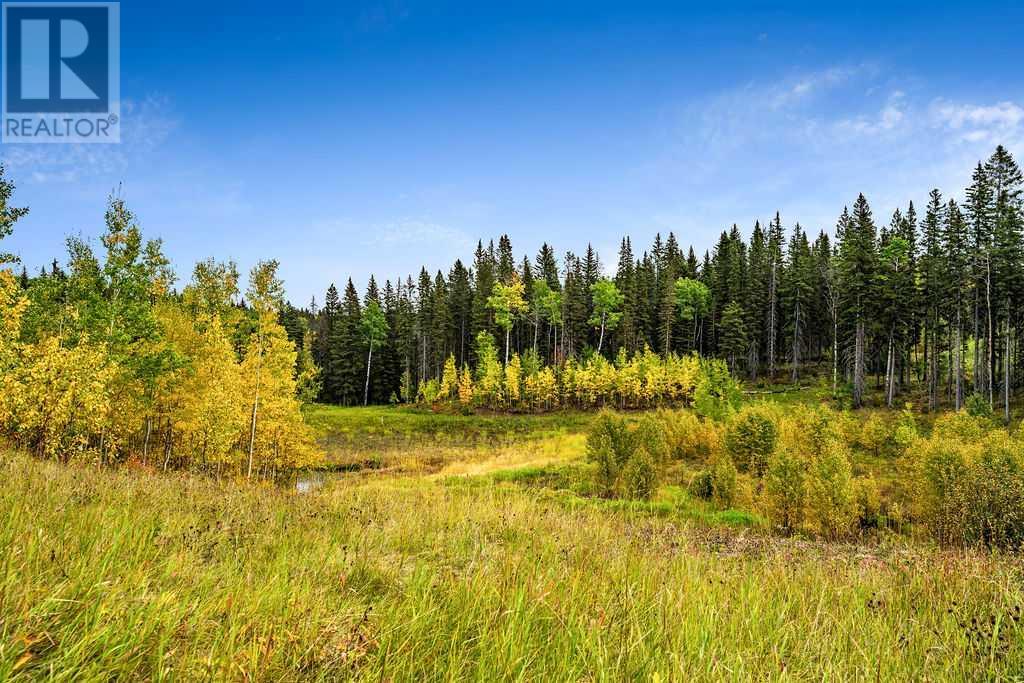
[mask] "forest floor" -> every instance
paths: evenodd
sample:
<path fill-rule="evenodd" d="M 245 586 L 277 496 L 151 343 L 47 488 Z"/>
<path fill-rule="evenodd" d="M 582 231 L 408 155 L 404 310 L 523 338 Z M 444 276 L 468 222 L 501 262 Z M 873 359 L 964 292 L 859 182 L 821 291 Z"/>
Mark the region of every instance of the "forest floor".
<path fill-rule="evenodd" d="M 903 535 L 880 534 L 855 542 L 833 543 L 777 536 L 758 515 L 738 510 L 716 510 L 687 494 L 688 465 L 673 468 L 650 502 L 601 500 L 588 492 L 585 432 L 593 414 L 573 413 L 527 416 L 436 414 L 422 409 L 314 407 L 307 413 L 326 450 L 326 467 L 285 486 L 127 468 L 116 470 L 39 461 L 17 452 L 0 455 L 0 680 L 642 680 L 1007 680 L 1024 676 L 1024 564 L 1017 556 L 941 549 Z M 896 465 L 885 456 L 857 451 L 853 469 L 893 477 Z"/>

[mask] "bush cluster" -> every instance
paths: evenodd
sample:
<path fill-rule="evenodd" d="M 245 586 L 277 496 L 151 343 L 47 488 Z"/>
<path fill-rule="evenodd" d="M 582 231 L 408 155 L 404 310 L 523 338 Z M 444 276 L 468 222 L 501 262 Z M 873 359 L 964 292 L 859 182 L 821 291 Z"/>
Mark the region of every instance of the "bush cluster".
<path fill-rule="evenodd" d="M 772 404 L 751 404 L 721 418 L 697 415 L 695 411 L 664 409 L 637 419 L 602 411 L 588 437 L 588 455 L 595 468 L 597 489 L 606 497 L 651 499 L 662 480 L 684 483 L 689 496 L 720 509 L 745 508 L 766 518 L 778 532 L 809 534 L 827 539 L 840 539 L 869 530 L 884 528 L 925 533 L 944 545 L 1020 549 L 1024 543 L 1024 439 L 996 425 L 982 402 L 939 418 L 924 436 L 909 406 L 891 420 L 875 412 L 858 419 L 823 406 L 787 410 Z M 882 486 L 870 475 L 856 476 L 851 462 L 854 449 L 871 458 L 890 458 L 894 477 Z"/>
<path fill-rule="evenodd" d="M 587 453 L 589 461 L 595 465 L 598 489 L 603 496 L 646 500 L 652 497 L 657 488 L 661 472 L 668 454 L 668 447 L 660 425 L 655 417 L 647 416 L 634 423 L 607 410 L 598 416 L 588 434 Z"/>
<path fill-rule="evenodd" d="M 919 440 L 907 455 L 913 478 L 912 502 L 915 514 L 941 543 L 952 545 L 982 544 L 991 547 L 1019 549 L 1024 541 L 1024 444 L 1005 430 L 996 428 L 986 415 L 972 415 L 966 412 L 939 419 L 930 438 Z"/>

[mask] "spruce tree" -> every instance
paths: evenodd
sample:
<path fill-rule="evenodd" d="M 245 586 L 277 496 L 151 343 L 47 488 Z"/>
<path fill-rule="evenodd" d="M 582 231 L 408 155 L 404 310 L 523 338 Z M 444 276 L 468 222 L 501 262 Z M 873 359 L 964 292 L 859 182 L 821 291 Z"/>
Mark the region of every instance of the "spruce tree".
<path fill-rule="evenodd" d="M 852 362 L 853 406 L 860 408 L 864 402 L 867 347 L 869 343 L 868 328 L 873 308 L 872 292 L 876 265 L 876 230 L 870 207 L 864 195 L 860 194 L 855 202 L 852 215 L 843 214 L 837 232 L 841 233 L 839 260 L 840 268 L 839 280 L 843 301 L 842 305 L 847 325 L 852 331 L 852 345 L 851 354 Z"/>

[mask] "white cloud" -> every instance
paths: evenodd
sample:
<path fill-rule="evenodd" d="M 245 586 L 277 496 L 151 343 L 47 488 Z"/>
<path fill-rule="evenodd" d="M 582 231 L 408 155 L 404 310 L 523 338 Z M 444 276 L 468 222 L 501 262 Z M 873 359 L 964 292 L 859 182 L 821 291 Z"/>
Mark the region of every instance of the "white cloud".
<path fill-rule="evenodd" d="M 404 219 L 380 225 L 368 232 L 366 244 L 370 245 L 387 246 L 435 245 L 442 244 L 448 245 L 461 251 L 472 248 L 474 244 L 473 238 L 464 231 L 434 222 L 415 219 Z"/>
<path fill-rule="evenodd" d="M 934 101 L 930 108 L 931 119 L 934 126 L 958 133 L 958 140 L 967 143 L 982 143 L 997 144 L 1019 137 L 1024 126 L 1024 108 L 1013 102 L 1005 101 L 989 105 L 963 104 L 942 99 Z"/>
<path fill-rule="evenodd" d="M 779 210 L 788 226 L 798 219 L 807 230 L 831 229 L 844 205 L 864 191 L 880 221 L 911 200 L 920 205 L 935 186 L 948 197 L 961 198 L 975 163 L 988 157 L 999 143 L 1016 155 L 1024 154 L 1024 103 L 1011 100 L 993 103 L 951 98 L 936 100 L 926 91 L 929 84 L 869 65 L 862 67 L 838 67 L 770 83 L 747 83 L 669 112 L 672 128 L 666 132 L 659 154 L 633 172 L 633 184 L 652 189 L 658 201 L 648 204 L 647 221 L 663 231 L 672 229 L 683 242 L 692 241 L 699 250 L 713 245 L 717 233 L 735 223 L 748 232 L 756 219 L 765 220 Z"/>
<path fill-rule="evenodd" d="M 773 107 L 778 108 L 785 107 L 812 96 L 840 85 L 868 69 L 867 65 L 836 66 L 804 74 L 794 79 L 789 79 L 770 86 L 769 90 L 774 92 L 774 96 L 770 100 Z"/>
<path fill-rule="evenodd" d="M 939 100 L 933 106 L 934 113 L 939 120 L 955 130 L 967 127 L 1000 128 L 1016 128 L 1024 119 L 1024 109 L 1012 102 L 1008 101 L 986 106 L 968 105 L 958 105 L 947 101 Z"/>
<path fill-rule="evenodd" d="M 132 160 L 144 155 L 163 144 L 179 124 L 169 113 L 169 103 L 165 98 L 151 97 L 141 101 L 125 100 L 121 102 L 122 125 L 121 142 L 113 144 L 19 144 L 5 145 L 0 156 L 0 161 L 13 172 L 21 171 L 35 183 L 75 183 L 93 176 L 122 173 Z"/>
<path fill-rule="evenodd" d="M 890 96 L 887 102 L 877 114 L 869 116 L 864 115 L 840 120 L 836 125 L 836 129 L 842 134 L 877 135 L 892 131 L 905 121 L 905 112 L 904 93 L 895 90 Z"/>

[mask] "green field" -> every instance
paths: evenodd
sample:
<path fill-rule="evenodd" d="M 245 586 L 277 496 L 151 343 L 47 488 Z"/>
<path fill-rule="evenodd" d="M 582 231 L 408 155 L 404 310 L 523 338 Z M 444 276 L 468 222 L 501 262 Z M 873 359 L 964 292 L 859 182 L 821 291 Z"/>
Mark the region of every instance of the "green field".
<path fill-rule="evenodd" d="M 332 468 L 302 494 L 292 482 L 273 485 L 129 468 L 114 470 L 46 462 L 8 451 L 0 457 L 4 486 L 0 499 L 0 680 L 700 680 L 1007 680 L 1024 676 L 1023 568 L 1017 556 L 979 550 L 942 549 L 914 534 L 881 530 L 832 544 L 806 535 L 780 536 L 763 516 L 747 509 L 718 509 L 686 492 L 697 463 L 672 464 L 651 501 L 602 499 L 593 494 L 584 432 L 595 415 L 458 416 L 403 409 L 313 408 L 310 413 Z M 856 450 L 854 471 L 894 470 L 887 456 Z"/>

